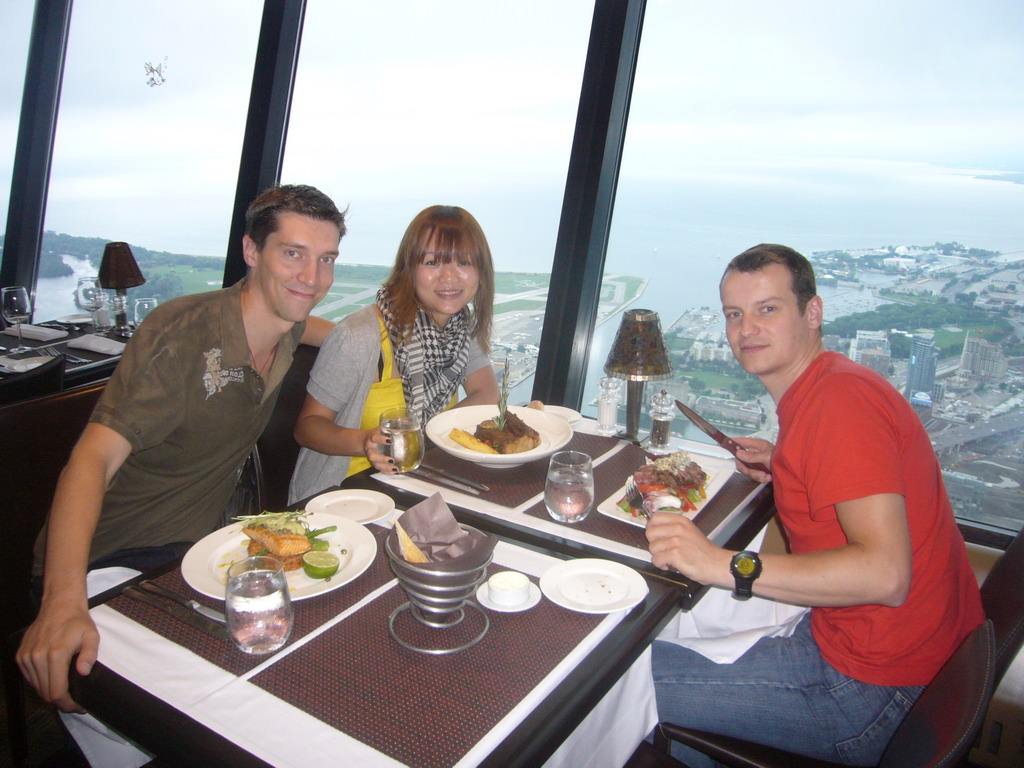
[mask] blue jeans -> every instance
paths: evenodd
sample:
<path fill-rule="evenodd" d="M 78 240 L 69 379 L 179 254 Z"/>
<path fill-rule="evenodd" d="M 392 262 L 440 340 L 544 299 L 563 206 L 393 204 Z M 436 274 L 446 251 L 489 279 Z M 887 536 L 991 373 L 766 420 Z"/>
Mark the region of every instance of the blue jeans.
<path fill-rule="evenodd" d="M 652 668 L 656 691 L 659 719 L 684 726 L 739 738 L 838 763 L 850 765 L 877 765 L 892 735 L 924 686 L 888 687 L 859 682 L 838 672 L 824 660 L 811 634 L 809 613 L 789 638 L 763 638 L 733 664 L 717 664 L 687 648 L 668 642 L 656 641 L 653 646 Z M 716 765 L 708 756 L 676 743 L 672 755 L 692 768 Z"/>

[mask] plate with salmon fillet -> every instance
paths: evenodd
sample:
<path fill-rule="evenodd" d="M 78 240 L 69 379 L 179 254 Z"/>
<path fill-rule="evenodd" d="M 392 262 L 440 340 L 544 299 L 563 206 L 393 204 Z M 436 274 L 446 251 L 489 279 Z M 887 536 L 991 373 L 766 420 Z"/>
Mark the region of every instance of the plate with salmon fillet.
<path fill-rule="evenodd" d="M 295 540 L 296 534 L 282 534 L 278 543 L 270 536 L 258 534 L 254 537 L 244 532 L 246 528 L 253 529 L 252 520 L 242 520 L 213 532 L 196 543 L 186 554 L 182 562 L 182 576 L 191 587 L 202 594 L 219 599 L 224 599 L 227 569 L 231 564 L 250 555 L 253 541 L 283 561 L 294 554 L 290 551 L 298 548 Z M 354 580 L 368 568 L 376 556 L 377 542 L 371 532 L 363 525 L 341 516 L 323 512 L 308 512 L 301 515 L 302 524 L 312 531 L 334 528 L 315 537 L 327 543 L 324 550 L 338 556 L 340 563 L 338 571 L 328 579 L 314 579 L 306 575 L 301 566 L 285 572 L 292 600 L 301 600 L 334 590 Z M 283 554 L 277 556 L 272 549 L 279 543 Z"/>

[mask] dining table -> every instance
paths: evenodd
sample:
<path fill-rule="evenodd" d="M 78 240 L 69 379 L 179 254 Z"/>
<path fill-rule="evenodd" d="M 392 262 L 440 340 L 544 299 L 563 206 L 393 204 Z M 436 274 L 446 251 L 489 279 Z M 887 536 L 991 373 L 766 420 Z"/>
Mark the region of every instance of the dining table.
<path fill-rule="evenodd" d="M 97 662 L 88 676 L 72 675 L 72 694 L 93 714 L 152 753 L 183 764 L 299 766 L 326 760 L 364 766 L 531 766 L 622 765 L 658 720 L 650 671 L 650 643 L 700 601 L 705 588 L 681 574 L 655 568 L 646 550 L 643 526 L 612 510 L 628 474 L 652 457 L 635 442 L 598 434 L 591 421 L 580 419 L 566 448 L 588 452 L 594 462 L 595 508 L 582 522 L 571 525 L 552 520 L 542 502 L 547 459 L 496 469 L 460 461 L 433 446 L 426 450 L 423 464 L 489 490 L 470 493 L 459 483 L 366 471 L 291 507 L 312 509 L 333 495 L 372 494 L 388 502 L 388 512 L 365 520 L 374 551 L 359 575 L 294 603 L 294 629 L 286 646 L 267 656 L 247 656 L 232 643 L 115 589 L 94 598 L 91 614 L 102 637 Z M 498 538 L 488 573 L 511 569 L 527 575 L 538 598 L 527 611 L 497 611 L 479 595 L 448 640 L 459 652 L 434 654 L 413 651 L 439 630 L 422 627 L 400 608 L 408 598 L 388 559 L 384 542 L 398 514 L 422 502 L 435 503 L 438 495 L 460 523 Z M 692 519 L 714 542 L 742 549 L 755 537 L 773 513 L 770 489 L 734 471 L 733 459 L 712 446 L 682 441 L 672 447 L 686 449 L 708 474 L 707 498 Z M 627 602 L 595 610 L 562 598 L 551 587 L 552 574 L 587 564 L 636 579 Z M 185 560 L 144 577 L 183 597 L 223 611 L 222 595 L 198 581 L 187 556 Z"/>
<path fill-rule="evenodd" d="M 6 328 L 0 335 L 0 376 L 18 376 L 19 372 L 10 370 L 2 365 L 5 360 L 34 360 L 61 354 L 66 355 L 64 381 L 65 388 L 109 377 L 120 359 L 122 348 L 127 339 L 113 332 L 97 333 L 91 321 L 84 314 L 73 322 L 44 321 L 31 325 L 28 334 L 23 335 L 22 342 L 30 351 L 10 356 L 9 350 L 16 346 L 18 339 L 16 328 Z"/>
<path fill-rule="evenodd" d="M 72 675 L 72 695 L 96 717 L 172 764 L 305 766 L 323 761 L 362 766 L 570 766 L 601 763 L 601 756 L 617 749 L 626 758 L 657 721 L 649 672 L 649 644 L 676 611 L 676 596 L 670 585 L 642 579 L 628 609 L 598 612 L 569 608 L 544 597 L 528 610 L 516 612 L 487 611 L 487 629 L 478 643 L 457 653 L 434 655 L 410 651 L 389 634 L 389 617 L 407 598 L 390 567 L 383 543 L 392 522 L 384 520 L 366 526 L 377 546 L 370 564 L 357 578 L 326 592 L 294 602 L 294 629 L 286 646 L 267 656 L 246 655 L 232 643 L 122 593 L 121 586 L 96 597 L 91 613 L 102 638 L 97 662 L 88 676 Z M 499 539 L 488 572 L 511 568 L 527 575 L 535 589 L 547 571 L 565 561 L 555 555 Z M 223 609 L 223 601 L 191 590 L 180 563 L 144 577 L 178 594 Z M 483 610 L 468 612 L 458 632 L 478 633 Z M 434 633 L 407 617 L 401 634 Z"/>

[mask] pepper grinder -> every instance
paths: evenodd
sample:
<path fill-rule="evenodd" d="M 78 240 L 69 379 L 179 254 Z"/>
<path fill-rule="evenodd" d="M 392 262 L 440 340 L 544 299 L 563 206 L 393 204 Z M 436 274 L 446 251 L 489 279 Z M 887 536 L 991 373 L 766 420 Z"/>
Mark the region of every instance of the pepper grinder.
<path fill-rule="evenodd" d="M 656 455 L 670 453 L 669 443 L 671 431 L 671 424 L 674 416 L 673 399 L 663 388 L 659 393 L 652 395 L 650 399 L 651 407 L 649 413 L 651 420 L 651 430 L 647 448 L 648 452 Z"/>

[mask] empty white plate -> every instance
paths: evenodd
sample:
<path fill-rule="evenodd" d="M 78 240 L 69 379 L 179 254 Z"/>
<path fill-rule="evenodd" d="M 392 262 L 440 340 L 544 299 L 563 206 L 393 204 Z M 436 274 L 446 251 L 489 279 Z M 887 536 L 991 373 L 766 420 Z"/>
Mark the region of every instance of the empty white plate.
<path fill-rule="evenodd" d="M 307 512 L 324 512 L 345 518 L 364 525 L 382 520 L 392 513 L 395 507 L 394 500 L 385 494 L 371 490 L 343 489 L 327 492 L 316 497 L 306 504 Z"/>
<path fill-rule="evenodd" d="M 586 558 L 562 562 L 550 568 L 540 577 L 540 587 L 544 595 L 553 602 L 567 609 L 586 613 L 601 614 L 631 608 L 642 600 L 648 592 L 647 584 L 639 573 L 628 567 L 615 562 L 602 559 Z"/>

